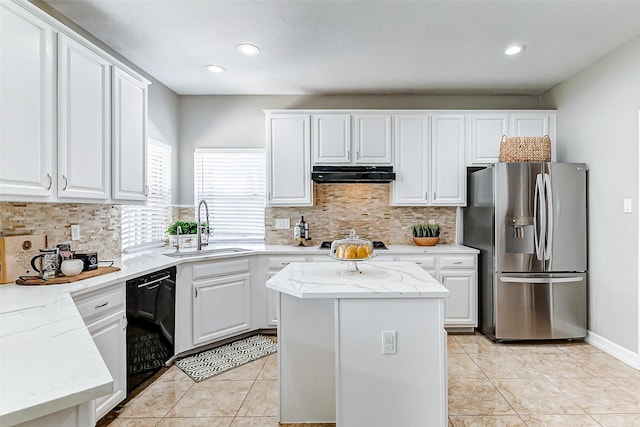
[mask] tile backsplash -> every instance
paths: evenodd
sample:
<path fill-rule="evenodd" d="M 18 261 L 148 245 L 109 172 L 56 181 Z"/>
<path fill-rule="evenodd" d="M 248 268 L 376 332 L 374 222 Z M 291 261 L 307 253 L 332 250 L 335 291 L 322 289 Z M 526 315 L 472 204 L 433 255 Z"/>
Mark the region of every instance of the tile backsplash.
<path fill-rule="evenodd" d="M 71 243 L 73 250 L 97 251 L 101 260 L 111 260 L 121 256 L 121 207 L 117 205 L 105 204 L 47 203 L 31 203 L 3 202 L 0 205 L 0 236 L 8 236 L 28 234 L 47 234 L 49 246 L 67 242 Z M 80 241 L 71 241 L 70 224 L 78 224 L 80 228 Z"/>
<path fill-rule="evenodd" d="M 308 207 L 266 207 L 265 222 L 266 244 L 294 245 L 292 228 L 288 230 L 275 230 L 275 218 L 290 218 L 292 227 L 303 214 L 310 227 L 310 233 L 314 246 L 324 240 L 331 240 L 344 237 L 352 227 L 360 237 L 372 240 L 381 240 L 389 244 L 413 244 L 411 226 L 416 223 L 425 222 L 432 219 L 442 226 L 440 243 L 454 244 L 456 237 L 456 207 L 401 207 L 389 206 L 390 196 L 390 185 L 384 184 L 315 184 L 315 205 Z"/>

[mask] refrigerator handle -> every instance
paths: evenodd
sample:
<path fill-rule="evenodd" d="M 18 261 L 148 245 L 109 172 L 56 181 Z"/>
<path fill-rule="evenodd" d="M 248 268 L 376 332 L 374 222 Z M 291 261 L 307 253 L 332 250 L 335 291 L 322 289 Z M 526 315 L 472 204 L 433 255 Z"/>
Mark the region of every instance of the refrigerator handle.
<path fill-rule="evenodd" d="M 544 238 L 546 234 L 546 205 L 542 193 L 544 184 L 541 174 L 537 174 L 534 195 L 534 212 L 533 216 L 534 224 L 534 241 L 537 259 L 542 260 L 544 256 Z M 538 220 L 540 227 L 540 233 L 538 233 Z M 541 211 L 542 215 L 538 215 Z"/>
<path fill-rule="evenodd" d="M 565 277 L 546 278 L 538 277 L 508 277 L 504 276 L 499 278 L 501 281 L 507 283 L 566 283 L 583 282 L 585 278 L 581 276 Z"/>
<path fill-rule="evenodd" d="M 547 212 L 547 222 L 545 242 L 544 255 L 544 260 L 550 260 L 552 257 L 553 229 L 553 219 L 554 215 L 553 208 L 553 200 L 550 177 L 549 173 L 544 173 L 544 187 L 546 196 Z"/>

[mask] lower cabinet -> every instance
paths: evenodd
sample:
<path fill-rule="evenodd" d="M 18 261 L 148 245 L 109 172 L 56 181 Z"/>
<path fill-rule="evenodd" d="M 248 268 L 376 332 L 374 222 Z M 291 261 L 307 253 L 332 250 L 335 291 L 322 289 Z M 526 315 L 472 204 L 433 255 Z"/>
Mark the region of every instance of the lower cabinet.
<path fill-rule="evenodd" d="M 14 427 L 81 427 L 94 426 L 96 422 L 94 405 L 94 401 L 89 401 L 89 402 L 69 408 L 35 419 L 22 423 L 14 425 Z"/>
<path fill-rule="evenodd" d="M 125 283 L 119 283 L 98 290 L 72 296 L 76 305 L 114 381 L 114 388 L 111 394 L 95 399 L 95 420 L 99 419 L 105 415 L 119 403 L 126 398 L 127 387 L 126 342 Z"/>
<path fill-rule="evenodd" d="M 261 263 L 262 269 L 266 269 L 266 275 L 261 275 L 264 279 L 264 281 L 261 280 L 261 287 L 265 291 L 261 294 L 266 296 L 266 327 L 271 328 L 277 327 L 278 323 L 278 312 L 279 292 L 266 288 L 266 280 L 272 277 L 285 267 L 291 263 L 298 262 L 304 262 L 308 261 L 308 257 L 304 256 L 286 255 L 280 256 L 277 255 L 265 257 L 266 262 Z M 326 257 L 328 261 L 331 258 Z"/>
<path fill-rule="evenodd" d="M 251 277 L 248 272 L 243 274 L 222 277 L 193 283 L 193 345 L 203 344 L 213 340 L 251 329 L 250 289 Z"/>

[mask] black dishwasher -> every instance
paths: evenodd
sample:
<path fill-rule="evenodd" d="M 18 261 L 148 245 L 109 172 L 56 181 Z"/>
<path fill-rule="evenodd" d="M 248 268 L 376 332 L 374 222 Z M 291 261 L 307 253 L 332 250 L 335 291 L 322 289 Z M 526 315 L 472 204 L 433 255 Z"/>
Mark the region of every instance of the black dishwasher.
<path fill-rule="evenodd" d="M 127 329 L 127 368 L 128 372 L 127 389 L 129 393 L 160 370 L 174 354 L 175 306 L 176 267 L 171 267 L 126 281 Z"/>

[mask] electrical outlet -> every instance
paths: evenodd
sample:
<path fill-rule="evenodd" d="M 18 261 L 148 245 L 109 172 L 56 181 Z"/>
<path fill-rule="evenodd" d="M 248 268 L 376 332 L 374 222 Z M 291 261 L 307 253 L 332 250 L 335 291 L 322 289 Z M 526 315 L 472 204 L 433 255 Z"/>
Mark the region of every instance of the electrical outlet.
<path fill-rule="evenodd" d="M 382 354 L 396 354 L 397 352 L 396 344 L 397 338 L 397 333 L 394 329 L 389 331 L 382 331 Z"/>
<path fill-rule="evenodd" d="M 626 213 L 631 213 L 632 211 L 632 199 L 624 199 L 623 202 L 623 212 Z"/>
<path fill-rule="evenodd" d="M 290 219 L 286 218 L 287 219 L 277 218 L 279 219 L 275 219 L 275 228 L 278 229 L 290 229 Z"/>
<path fill-rule="evenodd" d="M 435 220 L 431 219 L 427 222 L 430 224 L 435 224 L 436 223 Z"/>
<path fill-rule="evenodd" d="M 72 224 L 71 227 L 71 241 L 80 240 L 80 229 L 78 224 Z"/>

